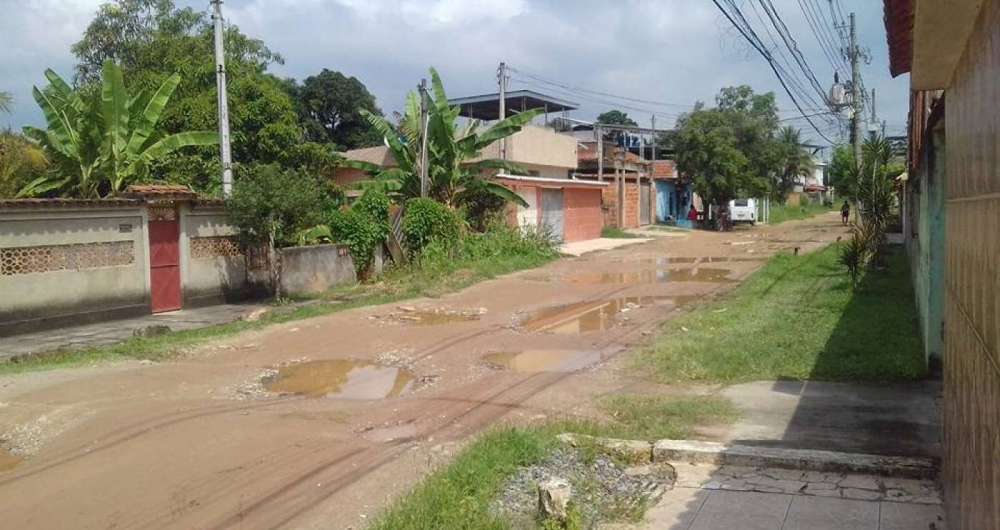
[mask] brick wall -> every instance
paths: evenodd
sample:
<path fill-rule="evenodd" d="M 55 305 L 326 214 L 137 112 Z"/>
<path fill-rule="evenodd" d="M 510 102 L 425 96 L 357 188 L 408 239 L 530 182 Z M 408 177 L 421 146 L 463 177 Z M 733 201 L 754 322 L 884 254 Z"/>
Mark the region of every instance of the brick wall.
<path fill-rule="evenodd" d="M 943 478 L 948 526 L 955 529 L 1000 529 L 1000 309 L 1000 278 L 997 271 L 1000 258 L 1000 120 L 1000 0 L 987 0 L 946 94 L 946 217 L 944 405 L 943 410 L 944 439 Z"/>
<path fill-rule="evenodd" d="M 564 239 L 568 242 L 590 239 L 599 237 L 603 226 L 603 221 L 601 205 L 602 193 L 600 189 L 576 189 L 566 188 L 564 192 Z"/>
<path fill-rule="evenodd" d="M 634 181 L 630 181 L 625 183 L 624 203 L 624 228 L 635 228 L 639 226 L 639 185 Z"/>
<path fill-rule="evenodd" d="M 624 185 L 624 216 L 621 228 L 635 228 L 639 226 L 639 185 L 634 181 L 626 181 Z M 619 227 L 616 182 L 612 179 L 608 187 L 604 188 L 602 195 L 602 199 L 604 215 L 604 225 Z"/>

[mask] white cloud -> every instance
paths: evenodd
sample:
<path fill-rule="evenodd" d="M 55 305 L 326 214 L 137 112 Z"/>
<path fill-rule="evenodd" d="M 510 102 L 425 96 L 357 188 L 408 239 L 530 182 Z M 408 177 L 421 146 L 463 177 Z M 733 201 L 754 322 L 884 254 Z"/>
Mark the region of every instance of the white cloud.
<path fill-rule="evenodd" d="M 432 65 L 439 69 L 452 96 L 495 91 L 495 70 L 499 61 L 562 83 L 635 98 L 689 104 L 698 99 L 710 101 L 721 86 L 745 83 L 760 91 L 775 90 L 781 107 L 792 108 L 770 70 L 758 56 L 749 53 L 711 3 L 704 0 L 641 1 L 542 0 L 226 0 L 226 16 L 248 34 L 260 38 L 286 58 L 286 65 L 273 67 L 279 75 L 302 78 L 328 67 L 358 77 L 370 88 L 386 111 L 400 108 L 406 91 L 415 86 Z M 0 89 L 13 90 L 19 102 L 13 124 L 40 120 L 29 95 L 31 82 L 39 82 L 43 68 L 50 65 L 68 74 L 73 62 L 68 46 L 77 39 L 100 1 L 35 0 L 3 11 L 12 15 L 0 22 Z M 890 122 L 905 123 L 906 81 L 888 79 L 880 2 L 845 0 L 845 7 L 859 11 L 859 34 L 872 51 L 873 63 L 865 68 L 866 84 L 881 93 L 879 107 Z M 776 0 L 776 4 L 823 84 L 829 82 L 830 69 L 794 0 Z M 515 73 L 514 87 L 530 87 L 583 104 L 576 116 L 587 119 L 608 108 L 607 97 L 571 95 Z M 176 0 L 199 10 L 207 8 L 207 0 Z M 649 112 L 625 109 L 641 123 L 648 123 Z M 675 115 L 685 108 L 662 106 L 655 108 L 662 115 Z M 649 107 L 632 101 L 621 106 Z"/>

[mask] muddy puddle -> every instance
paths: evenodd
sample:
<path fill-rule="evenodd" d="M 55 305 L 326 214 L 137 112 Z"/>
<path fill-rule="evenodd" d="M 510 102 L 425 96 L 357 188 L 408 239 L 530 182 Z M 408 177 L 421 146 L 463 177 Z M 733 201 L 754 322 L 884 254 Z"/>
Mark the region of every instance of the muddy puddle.
<path fill-rule="evenodd" d="M 580 370 L 601 361 L 600 352 L 592 351 L 560 350 L 525 350 L 514 352 L 497 352 L 488 354 L 483 357 L 483 361 L 490 367 L 524 373 L 551 372 L 570 372 Z"/>
<path fill-rule="evenodd" d="M 606 285 L 607 284 L 631 284 L 654 283 L 683 282 L 727 283 L 736 281 L 728 277 L 731 271 L 727 269 L 706 267 L 688 268 L 651 269 L 647 270 L 620 272 L 612 272 L 593 274 L 583 274 L 570 277 L 569 281 L 573 283 Z"/>
<path fill-rule="evenodd" d="M 334 359 L 293 364 L 280 368 L 275 375 L 267 377 L 263 382 L 265 388 L 273 393 L 301 395 L 311 397 L 328 397 L 361 400 L 374 400 L 399 396 L 413 385 L 414 375 L 407 370 L 395 367 L 379 365 L 365 361 L 341 359 Z"/>
<path fill-rule="evenodd" d="M 12 470 L 23 462 L 23 458 L 12 454 L 5 449 L 0 448 L 0 474 Z"/>
<path fill-rule="evenodd" d="M 391 318 L 401 322 L 422 325 L 438 325 L 474 321 L 480 320 L 481 312 L 465 311 L 437 310 L 433 309 L 419 309 L 403 307 L 400 312 L 391 314 Z"/>
<path fill-rule="evenodd" d="M 626 297 L 609 300 L 568 304 L 542 309 L 530 314 L 520 322 L 520 326 L 527 331 L 561 334 L 579 334 L 610 329 L 620 323 L 619 314 L 645 306 L 656 305 L 683 306 L 699 298 L 691 295 L 681 296 L 649 297 Z"/>

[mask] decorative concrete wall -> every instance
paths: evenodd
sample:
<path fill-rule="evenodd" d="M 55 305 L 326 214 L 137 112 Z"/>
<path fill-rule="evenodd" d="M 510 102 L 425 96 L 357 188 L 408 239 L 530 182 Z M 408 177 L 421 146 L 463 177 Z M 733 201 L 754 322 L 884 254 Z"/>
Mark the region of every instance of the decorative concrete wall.
<path fill-rule="evenodd" d="M 239 242 L 236 228 L 229 223 L 224 209 L 220 206 L 200 207 L 196 205 L 182 205 L 180 214 L 181 226 L 180 248 L 182 265 L 181 270 L 184 306 L 191 307 L 244 299 L 249 296 L 247 263 Z"/>
<path fill-rule="evenodd" d="M 336 286 L 357 281 L 353 260 L 346 247 L 335 245 L 318 245 L 314 246 L 281 248 L 281 282 L 282 292 L 289 295 L 304 295 L 320 293 Z M 376 264 L 376 268 L 381 269 L 380 264 Z"/>
<path fill-rule="evenodd" d="M 1000 126 L 1000 0 L 986 0 L 950 86 L 946 91 L 947 195 L 945 286 L 944 427 L 944 455 L 943 478 L 949 529 L 1000 529 L 1000 275 Z"/>
<path fill-rule="evenodd" d="M 128 201 L 90 201 L 87 206 L 0 208 L 0 335 L 31 329 L 46 321 L 55 323 L 64 318 L 79 322 L 87 317 L 98 318 L 148 312 L 148 245 L 144 208 Z"/>

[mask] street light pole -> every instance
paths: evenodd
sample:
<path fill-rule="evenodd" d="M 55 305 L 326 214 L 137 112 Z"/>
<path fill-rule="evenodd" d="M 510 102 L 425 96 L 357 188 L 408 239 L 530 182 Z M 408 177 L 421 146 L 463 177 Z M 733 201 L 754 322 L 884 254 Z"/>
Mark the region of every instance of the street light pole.
<path fill-rule="evenodd" d="M 220 149 L 220 154 L 222 169 L 222 184 L 223 198 L 231 197 L 233 183 L 230 144 L 230 138 L 224 48 L 224 33 L 223 20 L 221 8 L 222 0 L 212 0 L 213 8 L 214 37 L 217 85 L 218 118 Z"/>
<path fill-rule="evenodd" d="M 428 165 L 428 156 L 427 149 L 428 143 L 429 111 L 427 101 L 426 79 L 422 79 L 418 88 L 420 99 L 421 129 L 420 168 L 421 197 L 427 197 L 429 192 Z"/>

